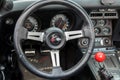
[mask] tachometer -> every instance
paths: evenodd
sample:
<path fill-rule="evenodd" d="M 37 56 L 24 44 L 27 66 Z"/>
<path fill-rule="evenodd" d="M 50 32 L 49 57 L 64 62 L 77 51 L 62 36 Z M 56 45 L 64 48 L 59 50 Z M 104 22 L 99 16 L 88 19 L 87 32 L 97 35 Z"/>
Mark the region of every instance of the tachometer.
<path fill-rule="evenodd" d="M 71 26 L 70 28 L 69 22 L 69 19 L 67 18 L 68 17 L 63 14 L 58 14 L 52 18 L 51 23 L 51 27 L 57 27 L 65 31 L 70 30 Z"/>
<path fill-rule="evenodd" d="M 34 32 L 38 30 L 39 28 L 39 24 L 36 18 L 35 18 L 31 16 L 29 17 L 28 17 L 24 24 L 24 26 L 27 30 L 28 28 L 28 31 L 33 31 Z"/>

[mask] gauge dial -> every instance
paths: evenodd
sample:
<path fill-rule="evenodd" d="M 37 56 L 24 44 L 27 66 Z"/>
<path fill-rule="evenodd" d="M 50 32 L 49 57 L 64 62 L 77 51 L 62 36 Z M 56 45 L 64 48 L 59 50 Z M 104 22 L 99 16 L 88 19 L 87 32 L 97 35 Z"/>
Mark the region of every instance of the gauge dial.
<path fill-rule="evenodd" d="M 97 25 L 102 26 L 104 26 L 106 24 L 106 20 L 98 20 L 97 23 Z"/>
<path fill-rule="evenodd" d="M 104 29 L 103 27 L 103 34 L 108 35 L 110 32 L 110 28 L 109 27 L 105 27 Z"/>
<path fill-rule="evenodd" d="M 24 24 L 24 26 L 27 30 L 28 28 L 28 31 L 31 31 L 36 32 L 39 28 L 39 24 L 37 20 L 38 19 L 33 18 L 35 17 L 29 16 L 31 17 L 28 17 Z"/>
<path fill-rule="evenodd" d="M 95 34 L 99 34 L 101 32 L 100 28 L 97 27 L 95 28 L 94 29 Z"/>
<path fill-rule="evenodd" d="M 54 16 L 51 21 L 51 27 L 57 27 L 65 31 L 68 30 L 70 30 L 69 19 L 63 14 L 59 14 L 55 16 Z"/>

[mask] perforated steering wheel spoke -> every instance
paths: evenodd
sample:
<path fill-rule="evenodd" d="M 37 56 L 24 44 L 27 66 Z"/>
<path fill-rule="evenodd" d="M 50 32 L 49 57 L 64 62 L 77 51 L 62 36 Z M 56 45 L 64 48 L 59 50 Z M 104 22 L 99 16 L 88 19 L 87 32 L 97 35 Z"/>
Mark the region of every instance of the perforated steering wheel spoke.
<path fill-rule="evenodd" d="M 60 59 L 59 50 L 52 50 L 50 51 L 52 63 L 53 67 L 60 67 Z"/>
<path fill-rule="evenodd" d="M 28 32 L 27 37 L 27 39 L 36 41 L 40 41 L 43 42 L 44 34 L 44 32 Z"/>
<path fill-rule="evenodd" d="M 65 32 L 66 40 L 66 41 L 76 39 L 81 38 L 79 37 L 84 37 L 83 31 L 82 30 L 78 30 L 76 31 L 67 31 Z"/>
<path fill-rule="evenodd" d="M 60 59 L 59 50 L 52 50 L 50 51 L 52 64 L 53 65 L 52 72 L 53 75 L 55 75 L 59 73 L 63 73 L 63 71 L 60 65 Z"/>

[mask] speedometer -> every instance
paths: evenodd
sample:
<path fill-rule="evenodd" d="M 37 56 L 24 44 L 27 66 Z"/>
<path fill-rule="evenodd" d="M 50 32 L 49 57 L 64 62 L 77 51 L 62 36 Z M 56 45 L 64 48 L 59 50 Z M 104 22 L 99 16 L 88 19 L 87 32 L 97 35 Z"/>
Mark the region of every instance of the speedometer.
<path fill-rule="evenodd" d="M 28 17 L 24 24 L 24 26 L 27 30 L 28 28 L 28 31 L 31 31 L 36 32 L 39 28 L 39 24 L 36 18 L 35 18 L 31 16 L 29 17 Z"/>
<path fill-rule="evenodd" d="M 58 14 L 52 18 L 51 23 L 51 27 L 57 27 L 65 31 L 70 30 L 69 19 L 67 18 L 68 17 L 63 14 Z"/>

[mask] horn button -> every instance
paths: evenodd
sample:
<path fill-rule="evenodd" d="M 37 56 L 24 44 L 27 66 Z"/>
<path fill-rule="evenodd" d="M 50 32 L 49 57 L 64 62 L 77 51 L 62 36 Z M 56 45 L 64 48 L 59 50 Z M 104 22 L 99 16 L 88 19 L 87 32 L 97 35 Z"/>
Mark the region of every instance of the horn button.
<path fill-rule="evenodd" d="M 45 37 L 45 41 L 49 48 L 50 47 L 52 49 L 58 49 L 62 48 L 65 44 L 66 43 L 66 39 L 64 33 L 61 29 L 54 27 L 47 29 L 46 32 Z"/>

